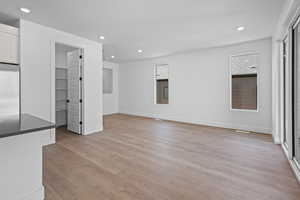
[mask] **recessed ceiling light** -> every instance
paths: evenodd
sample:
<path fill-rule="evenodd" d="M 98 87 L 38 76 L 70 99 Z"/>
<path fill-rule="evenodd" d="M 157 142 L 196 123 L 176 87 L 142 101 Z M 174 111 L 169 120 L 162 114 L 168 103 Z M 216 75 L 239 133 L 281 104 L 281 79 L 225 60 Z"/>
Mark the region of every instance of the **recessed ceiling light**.
<path fill-rule="evenodd" d="M 238 31 L 242 31 L 246 29 L 245 28 L 244 26 L 241 26 L 237 27 L 237 29 Z"/>
<path fill-rule="evenodd" d="M 115 56 L 111 56 L 111 58 L 115 58 Z"/>
<path fill-rule="evenodd" d="M 100 36 L 99 39 L 104 40 L 106 38 L 104 36 Z"/>
<path fill-rule="evenodd" d="M 32 11 L 30 9 L 26 8 L 20 8 L 21 11 L 25 13 L 30 13 Z"/>
<path fill-rule="evenodd" d="M 138 49 L 138 53 L 142 53 L 144 51 L 140 49 L 139 51 Z"/>

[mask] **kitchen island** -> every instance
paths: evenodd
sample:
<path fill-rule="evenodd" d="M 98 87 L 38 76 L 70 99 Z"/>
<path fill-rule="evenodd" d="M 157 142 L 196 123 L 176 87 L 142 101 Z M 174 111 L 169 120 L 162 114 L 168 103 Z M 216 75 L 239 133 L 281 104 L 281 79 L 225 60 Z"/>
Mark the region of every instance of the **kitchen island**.
<path fill-rule="evenodd" d="M 11 200 L 40 200 L 44 199 L 44 188 L 42 182 L 42 143 L 41 139 L 43 134 L 47 134 L 46 130 L 55 128 L 55 124 L 41 119 L 28 114 L 19 114 L 21 115 L 0 117 L 0 195 L 1 193 L 0 199 Z"/>

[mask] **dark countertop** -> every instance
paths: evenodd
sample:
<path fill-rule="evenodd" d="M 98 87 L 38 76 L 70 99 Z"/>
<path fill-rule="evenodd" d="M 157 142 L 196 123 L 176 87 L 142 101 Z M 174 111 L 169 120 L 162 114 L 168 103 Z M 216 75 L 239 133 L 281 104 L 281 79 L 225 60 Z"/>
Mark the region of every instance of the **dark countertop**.
<path fill-rule="evenodd" d="M 33 116 L 28 114 L 23 114 L 19 115 L 3 117 L 0 117 L 0 138 L 1 138 L 26 134 L 33 132 L 55 128 L 55 124 Z"/>

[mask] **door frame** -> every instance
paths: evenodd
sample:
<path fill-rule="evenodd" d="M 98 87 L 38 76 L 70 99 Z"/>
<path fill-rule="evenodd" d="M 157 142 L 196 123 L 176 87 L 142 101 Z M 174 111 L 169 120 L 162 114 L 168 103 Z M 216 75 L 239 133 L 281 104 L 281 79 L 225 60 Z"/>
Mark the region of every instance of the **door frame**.
<path fill-rule="evenodd" d="M 289 142 L 288 133 L 289 125 L 287 119 L 289 118 L 288 115 L 289 105 L 288 101 L 289 101 L 288 95 L 290 94 L 289 91 L 290 86 L 288 81 L 290 80 L 290 76 L 289 63 L 290 60 L 289 55 L 289 47 L 290 47 L 288 34 L 287 33 L 282 41 L 281 56 L 282 57 L 281 64 L 281 75 L 282 73 L 281 80 L 281 91 L 282 89 L 281 98 L 282 103 L 281 107 L 282 117 L 281 121 L 282 125 L 282 137 L 281 142 L 284 149 L 284 150 L 288 152 L 289 150 L 290 143 Z"/>
<path fill-rule="evenodd" d="M 51 56 L 50 63 L 50 78 L 51 82 L 50 87 L 51 92 L 50 117 L 50 121 L 53 123 L 57 122 L 56 121 L 56 102 L 55 97 L 56 99 L 55 82 L 56 75 L 55 72 L 56 68 L 55 57 L 55 53 L 56 47 L 55 49 L 55 44 L 61 44 L 69 46 L 76 48 L 81 49 L 83 57 L 82 62 L 81 73 L 82 71 L 82 82 L 81 93 L 82 97 L 81 110 L 82 128 L 81 126 L 82 131 L 81 135 L 85 135 L 85 117 L 84 113 L 85 109 L 85 103 L 84 77 L 85 55 L 84 57 L 85 47 L 78 44 L 75 43 L 77 42 L 73 42 L 62 40 L 56 39 L 50 41 L 50 58 Z M 51 140 L 50 144 L 52 144 L 56 143 L 56 129 L 51 129 L 50 132 L 50 140 Z"/>
<path fill-rule="evenodd" d="M 293 48 L 293 29 L 294 28 L 290 27 L 282 39 L 280 43 L 280 67 L 279 71 L 280 75 L 279 77 L 280 81 L 280 110 L 281 114 L 280 121 L 281 119 L 280 126 L 280 142 L 285 154 L 289 160 L 293 160 L 293 125 L 294 127 L 293 120 L 294 114 L 293 107 L 294 109 L 293 100 Z M 282 71 L 284 70 L 283 66 L 284 62 L 283 55 L 283 44 L 286 41 L 287 48 L 286 56 L 287 62 L 285 68 L 285 73 Z M 284 132 L 285 130 L 286 136 L 286 145 L 284 142 L 283 136 Z M 282 75 L 285 74 L 285 77 Z"/>
<path fill-rule="evenodd" d="M 291 27 L 291 43 L 290 41 L 291 48 L 290 46 L 291 53 L 290 51 L 291 57 L 290 55 L 291 61 L 291 67 L 292 77 L 291 75 L 292 81 L 291 79 L 292 85 L 292 132 L 291 137 L 292 135 L 291 142 L 291 157 L 296 166 L 297 166 L 298 170 L 300 170 L 299 161 L 297 161 L 295 153 L 296 145 L 295 141 L 296 135 L 296 126 L 297 116 L 295 110 L 296 104 L 297 90 L 296 90 L 297 73 L 295 73 L 297 69 L 296 67 L 298 59 L 297 58 L 296 54 L 298 54 L 297 48 L 298 46 L 296 42 L 297 38 L 298 40 L 298 36 L 299 35 L 295 34 L 296 27 L 300 27 L 300 17 L 298 17 L 294 24 Z"/>

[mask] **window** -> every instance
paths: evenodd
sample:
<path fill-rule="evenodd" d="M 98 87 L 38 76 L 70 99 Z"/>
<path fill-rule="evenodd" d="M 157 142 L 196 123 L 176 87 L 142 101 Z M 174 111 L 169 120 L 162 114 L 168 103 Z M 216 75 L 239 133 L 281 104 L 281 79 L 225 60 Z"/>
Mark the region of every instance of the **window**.
<path fill-rule="evenodd" d="M 113 92 L 113 71 L 112 69 L 104 68 L 103 69 L 103 93 L 106 94 L 112 94 Z"/>
<path fill-rule="evenodd" d="M 257 108 L 257 74 L 247 74 L 243 75 L 232 75 L 232 108 L 235 109 L 252 110 L 256 110 Z"/>
<path fill-rule="evenodd" d="M 156 85 L 157 85 L 156 89 L 157 93 L 157 104 L 168 104 L 168 80 L 157 80 Z"/>
<path fill-rule="evenodd" d="M 258 102 L 257 98 L 258 94 L 257 93 L 258 89 L 257 87 L 258 75 L 257 71 L 258 67 L 258 54 L 243 54 L 245 55 L 232 56 L 231 59 L 231 109 L 236 110 L 251 110 L 255 111 L 258 110 Z"/>
<path fill-rule="evenodd" d="M 164 64 L 165 65 L 156 65 L 155 68 L 155 103 L 158 104 L 168 104 L 169 102 L 169 69 L 168 65 Z"/>

